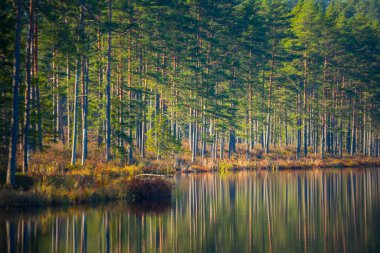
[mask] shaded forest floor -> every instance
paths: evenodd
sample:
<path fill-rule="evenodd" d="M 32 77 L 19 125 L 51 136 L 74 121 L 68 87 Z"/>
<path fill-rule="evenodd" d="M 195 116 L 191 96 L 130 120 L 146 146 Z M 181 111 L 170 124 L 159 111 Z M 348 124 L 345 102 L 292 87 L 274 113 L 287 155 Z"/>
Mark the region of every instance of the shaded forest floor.
<path fill-rule="evenodd" d="M 254 149 L 249 160 L 245 159 L 245 150 L 238 145 L 237 151 L 231 158 L 215 161 L 209 158 L 199 158 L 192 164 L 189 152 L 180 155 L 175 165 L 175 158 L 164 158 L 160 160 L 156 160 L 152 153 L 143 159 L 137 159 L 134 164 L 128 165 L 116 159 L 106 164 L 104 152 L 90 145 L 88 158 L 84 166 L 78 165 L 74 166 L 69 165 L 71 153 L 69 148 L 60 144 L 52 144 L 45 152 L 33 154 L 30 159 L 30 166 L 28 175 L 16 174 L 16 189 L 10 189 L 4 185 L 0 186 L 0 206 L 12 207 L 33 206 L 75 205 L 83 203 L 100 203 L 115 200 L 159 200 L 163 198 L 170 199 L 172 184 L 171 180 L 159 178 L 147 180 L 141 179 L 136 179 L 136 175 L 143 174 L 159 174 L 172 175 L 178 171 L 185 173 L 195 173 L 217 171 L 222 172 L 247 169 L 258 170 L 289 170 L 331 168 L 357 168 L 380 167 L 380 159 L 358 155 L 354 157 L 346 155 L 342 158 L 331 156 L 321 160 L 319 156 L 310 152 L 308 157 L 304 157 L 299 160 L 295 159 L 294 148 L 273 148 L 270 154 L 264 154 L 261 149 Z M 5 169 L 0 171 L 0 183 L 4 183 L 5 177 Z M 79 156 L 77 162 L 81 163 Z"/>

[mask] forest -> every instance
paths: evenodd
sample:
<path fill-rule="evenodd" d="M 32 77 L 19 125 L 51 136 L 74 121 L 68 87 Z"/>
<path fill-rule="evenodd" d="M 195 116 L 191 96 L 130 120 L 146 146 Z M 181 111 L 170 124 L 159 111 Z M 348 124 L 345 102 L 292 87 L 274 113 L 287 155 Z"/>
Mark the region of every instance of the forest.
<path fill-rule="evenodd" d="M 242 160 L 253 163 L 266 159 L 272 165 L 280 158 L 297 163 L 317 160 L 321 163 L 330 159 L 371 159 L 378 162 L 380 139 L 380 0 L 374 0 L 98 0 L 63 1 L 59 0 L 5 0 L 0 2 L 0 129 L 1 181 L 14 186 L 17 174 L 41 175 L 41 167 L 51 167 L 57 171 L 92 170 L 98 166 L 120 167 L 160 167 L 167 160 L 173 170 L 190 165 L 197 168 L 211 164 L 227 169 Z"/>

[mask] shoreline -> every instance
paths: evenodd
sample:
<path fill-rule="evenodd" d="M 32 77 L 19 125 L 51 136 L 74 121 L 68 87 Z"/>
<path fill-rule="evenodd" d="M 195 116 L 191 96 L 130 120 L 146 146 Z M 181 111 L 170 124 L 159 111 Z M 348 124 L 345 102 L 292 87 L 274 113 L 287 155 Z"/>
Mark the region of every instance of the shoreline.
<path fill-rule="evenodd" d="M 380 159 L 326 159 L 325 161 L 315 160 L 307 160 L 309 161 L 298 160 L 256 161 L 252 162 L 242 161 L 222 161 L 212 167 L 209 167 L 193 164 L 186 170 L 175 171 L 174 168 L 168 173 L 167 169 L 158 170 L 154 172 L 130 167 L 99 170 L 79 169 L 69 172 L 64 172 L 41 176 L 34 173 L 29 177 L 33 179 L 33 186 L 28 190 L 12 189 L 3 185 L 0 187 L 0 207 L 8 209 L 19 209 L 25 207 L 41 208 L 50 207 L 66 207 L 88 205 L 94 205 L 125 201 L 131 203 L 142 201 L 166 201 L 171 200 L 172 190 L 174 183 L 169 179 L 160 177 L 151 179 L 135 179 L 136 175 L 142 175 L 148 172 L 152 174 L 168 175 L 172 177 L 178 174 L 205 173 L 220 173 L 246 171 L 287 171 L 291 172 L 305 170 L 354 169 L 375 168 L 380 167 Z"/>
<path fill-rule="evenodd" d="M 113 182 L 98 188 L 93 187 L 78 189 L 71 189 L 63 187 L 52 187 L 48 190 L 46 186 L 39 185 L 25 191 L 18 189 L 12 189 L 3 186 L 0 190 L 0 207 L 11 209 L 16 209 L 24 207 L 34 207 L 38 208 L 45 207 L 68 207 L 73 206 L 106 204 L 113 202 L 124 201 L 130 203 L 138 203 L 146 201 L 154 202 L 161 201 L 166 201 L 171 199 L 172 193 L 173 183 L 169 181 L 161 179 L 143 180 L 131 179 L 133 180 L 117 180 L 120 182 Z M 41 182 L 36 183 L 41 185 Z"/>
<path fill-rule="evenodd" d="M 341 158 L 339 159 L 327 159 L 323 161 L 319 159 L 301 160 L 281 160 L 281 159 L 272 161 L 262 160 L 249 162 L 243 161 L 222 161 L 217 164 L 211 165 L 206 165 L 204 166 L 195 164 L 191 166 L 189 170 L 180 170 L 180 172 L 185 173 L 194 173 L 226 171 L 256 170 L 261 170 L 274 171 L 278 170 L 285 171 L 283 170 L 294 171 L 316 169 L 341 169 L 352 168 L 356 169 L 367 168 L 373 168 L 380 167 L 380 159 L 367 159 L 363 160 L 359 159 L 351 159 Z"/>

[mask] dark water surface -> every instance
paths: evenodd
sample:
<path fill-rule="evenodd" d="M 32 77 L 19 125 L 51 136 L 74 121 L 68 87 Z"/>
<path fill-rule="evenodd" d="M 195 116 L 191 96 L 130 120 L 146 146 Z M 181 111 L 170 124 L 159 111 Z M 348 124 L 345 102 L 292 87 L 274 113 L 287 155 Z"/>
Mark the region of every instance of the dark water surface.
<path fill-rule="evenodd" d="M 171 202 L 130 206 L 126 204 L 116 203 L 106 206 L 57 209 L 11 211 L 0 210 L 0 252 L 199 252 L 380 252 L 380 169 L 361 169 L 359 170 L 328 170 L 269 172 L 244 172 L 221 174 L 179 175 L 175 178 L 176 188 Z"/>

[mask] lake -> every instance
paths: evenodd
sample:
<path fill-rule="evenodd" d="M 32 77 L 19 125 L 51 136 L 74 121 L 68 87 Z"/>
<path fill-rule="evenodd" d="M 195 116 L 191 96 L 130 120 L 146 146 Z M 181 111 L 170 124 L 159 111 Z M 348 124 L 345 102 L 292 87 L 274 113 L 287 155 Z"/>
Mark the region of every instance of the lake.
<path fill-rule="evenodd" d="M 80 207 L 21 210 L 0 210 L 0 252 L 7 252 L 380 252 L 380 169 L 353 169 L 351 170 L 322 170 L 266 172 L 245 171 L 223 174 L 213 173 L 178 175 L 174 178 L 175 188 L 171 202 L 147 203 L 132 205 L 117 203 L 93 207 L 84 206 Z"/>

